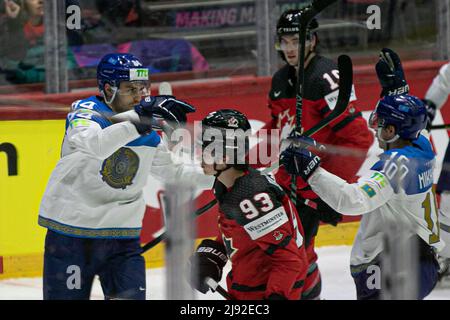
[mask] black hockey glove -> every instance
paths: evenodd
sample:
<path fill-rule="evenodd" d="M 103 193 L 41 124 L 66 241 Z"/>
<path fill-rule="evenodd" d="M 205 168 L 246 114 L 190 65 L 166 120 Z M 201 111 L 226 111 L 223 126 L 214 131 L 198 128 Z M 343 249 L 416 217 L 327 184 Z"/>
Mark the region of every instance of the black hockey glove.
<path fill-rule="evenodd" d="M 139 105 L 135 107 L 135 111 L 141 116 L 149 117 L 154 119 L 153 124 L 153 129 L 158 130 L 162 130 L 162 125 L 158 125 L 163 121 L 173 129 L 186 122 L 187 120 L 186 114 L 188 113 L 195 112 L 195 108 L 189 104 L 180 100 L 176 100 L 174 96 L 164 95 L 159 96 L 149 96 L 142 99 Z"/>
<path fill-rule="evenodd" d="M 190 258 L 190 282 L 192 287 L 204 294 L 208 292 L 210 288 L 205 282 L 206 278 L 210 277 L 217 282 L 219 282 L 222 276 L 222 271 L 228 259 L 224 245 L 216 241 L 208 239 L 206 239 L 201 242 L 196 251 Z"/>
<path fill-rule="evenodd" d="M 139 122 L 133 121 L 132 122 L 135 126 L 139 134 L 146 134 L 151 132 L 153 128 L 153 102 L 152 97 L 149 96 L 144 98 L 140 101 L 140 104 L 134 107 L 135 112 L 139 115 Z"/>
<path fill-rule="evenodd" d="M 325 202 L 322 199 L 318 198 L 317 199 L 311 200 L 309 201 L 308 205 L 311 209 L 315 210 L 319 217 L 319 220 L 325 223 L 335 226 L 341 221 L 342 221 L 342 214 L 339 213 L 332 208 Z"/>
<path fill-rule="evenodd" d="M 387 48 L 383 48 L 380 52 L 380 59 L 377 63 L 375 67 L 379 81 L 382 87 L 381 97 L 386 96 L 402 94 L 407 94 L 409 91 L 409 87 L 406 81 L 404 73 L 400 59 L 398 55 L 392 50 Z"/>
<path fill-rule="evenodd" d="M 173 96 L 167 95 L 161 95 L 152 97 L 153 101 L 153 118 L 167 121 L 169 125 L 173 128 L 180 126 L 182 124 L 186 123 L 187 119 L 186 113 L 191 113 L 197 111 L 194 107 L 184 101 L 178 100 Z"/>
<path fill-rule="evenodd" d="M 290 174 L 301 176 L 306 182 L 313 173 L 320 165 L 320 158 L 308 150 L 304 148 L 300 147 L 294 147 L 293 144 L 280 154 L 280 163 L 285 167 L 286 171 Z"/>
<path fill-rule="evenodd" d="M 290 142 L 296 147 L 307 148 L 311 148 L 319 150 L 324 150 L 325 146 L 317 142 L 317 141 L 310 137 L 302 135 L 297 131 L 295 129 L 288 135 L 290 136 L 286 139 Z"/>
<path fill-rule="evenodd" d="M 427 113 L 427 125 L 426 130 L 429 131 L 430 131 L 432 124 L 433 121 L 436 115 L 436 111 L 437 107 L 432 101 L 426 99 L 422 99 L 426 107 Z"/>

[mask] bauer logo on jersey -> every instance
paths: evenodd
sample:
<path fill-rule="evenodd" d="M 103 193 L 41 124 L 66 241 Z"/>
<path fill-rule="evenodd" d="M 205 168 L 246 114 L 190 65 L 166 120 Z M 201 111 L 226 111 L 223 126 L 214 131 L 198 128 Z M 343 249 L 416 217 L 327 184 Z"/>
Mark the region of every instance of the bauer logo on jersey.
<path fill-rule="evenodd" d="M 285 223 L 289 220 L 284 208 L 282 206 L 261 217 L 245 225 L 244 228 L 251 238 L 253 240 L 257 239 L 264 236 L 269 233 L 274 231 Z"/>
<path fill-rule="evenodd" d="M 130 74 L 130 81 L 143 80 L 148 80 L 149 78 L 148 69 L 142 68 L 137 68 L 135 69 L 131 69 L 129 70 Z"/>
<path fill-rule="evenodd" d="M 104 161 L 100 173 L 102 176 L 102 180 L 106 182 L 110 187 L 117 189 L 125 189 L 129 185 L 131 185 L 139 167 L 139 160 L 138 156 L 135 152 L 128 148 L 121 148 Z"/>
<path fill-rule="evenodd" d="M 325 99 L 331 111 L 332 110 L 335 108 L 338 99 L 339 91 L 340 90 L 336 90 L 332 92 L 325 96 Z M 357 99 L 354 86 L 353 84 L 349 102 L 356 101 Z"/>

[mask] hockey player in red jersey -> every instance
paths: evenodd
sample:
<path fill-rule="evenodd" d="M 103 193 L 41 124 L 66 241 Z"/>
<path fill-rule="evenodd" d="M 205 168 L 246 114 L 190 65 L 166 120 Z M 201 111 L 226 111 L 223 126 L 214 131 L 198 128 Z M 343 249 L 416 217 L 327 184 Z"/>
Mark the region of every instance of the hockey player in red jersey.
<path fill-rule="evenodd" d="M 308 265 L 304 245 L 303 230 L 295 208 L 282 188 L 271 178 L 248 166 L 245 159 L 249 146 L 248 136 L 243 135 L 251 128 L 246 116 L 235 110 L 224 109 L 210 113 L 202 122 L 202 166 L 205 174 L 216 176 L 214 192 L 219 204 L 219 228 L 221 235 L 216 240 L 204 239 L 191 258 L 191 282 L 194 288 L 205 294 L 210 289 L 204 280 L 208 277 L 220 282 L 224 265 L 230 259 L 232 268 L 227 277 L 227 285 L 229 293 L 233 299 L 241 300 L 258 299 L 300 299 Z"/>
<path fill-rule="evenodd" d="M 271 111 L 272 119 L 261 129 L 266 129 L 272 134 L 280 134 L 280 142 L 293 132 L 295 126 L 296 104 L 296 68 L 298 67 L 299 25 L 298 21 L 304 11 L 298 10 L 288 10 L 282 14 L 277 24 L 277 40 L 276 47 L 286 64 L 274 74 L 269 95 L 269 107 Z M 335 105 L 339 90 L 339 72 L 335 62 L 316 53 L 318 37 L 315 31 L 318 27 L 318 21 L 314 18 L 308 26 L 305 57 L 305 76 L 302 115 L 302 126 L 305 131 L 311 128 L 332 111 Z M 299 199 L 297 209 L 305 231 L 305 243 L 310 266 L 303 296 L 306 299 L 319 299 L 321 288 L 320 274 L 316 262 L 317 256 L 314 250 L 314 238 L 317 233 L 320 220 L 335 225 L 342 219 L 336 212 L 327 205 L 299 178 L 297 187 Z M 373 142 L 373 136 L 356 105 L 356 96 L 353 90 L 350 102 L 346 112 L 312 137 L 320 143 L 344 148 L 351 148 L 365 155 Z M 349 182 L 356 182 L 356 174 L 366 158 L 340 154 L 320 154 L 324 168 Z M 286 190 L 290 189 L 291 176 L 281 167 L 276 174 L 276 181 Z"/>

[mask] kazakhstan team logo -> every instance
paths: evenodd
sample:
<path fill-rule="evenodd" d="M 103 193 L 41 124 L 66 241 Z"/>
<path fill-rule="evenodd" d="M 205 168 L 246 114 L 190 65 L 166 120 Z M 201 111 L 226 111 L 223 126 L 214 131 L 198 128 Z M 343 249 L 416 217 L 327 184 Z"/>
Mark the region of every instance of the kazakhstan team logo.
<path fill-rule="evenodd" d="M 121 148 L 104 161 L 100 173 L 102 176 L 102 180 L 106 182 L 110 187 L 117 189 L 125 189 L 129 185 L 131 185 L 134 178 L 137 172 L 139 165 L 139 160 L 138 156 L 135 152 L 128 148 Z"/>

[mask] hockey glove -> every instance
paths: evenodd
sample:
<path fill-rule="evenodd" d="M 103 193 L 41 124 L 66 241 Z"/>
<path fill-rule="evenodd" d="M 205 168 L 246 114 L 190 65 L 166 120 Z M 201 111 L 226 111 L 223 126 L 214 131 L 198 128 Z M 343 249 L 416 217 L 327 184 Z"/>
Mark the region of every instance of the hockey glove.
<path fill-rule="evenodd" d="M 191 286 L 204 294 L 208 292 L 210 288 L 205 281 L 207 277 L 210 277 L 217 282 L 219 282 L 222 276 L 222 271 L 228 259 L 224 245 L 216 241 L 208 239 L 206 239 L 201 242 L 196 251 L 190 258 L 190 276 Z"/>
<path fill-rule="evenodd" d="M 405 78 L 404 73 L 400 59 L 398 55 L 392 50 L 387 48 L 383 48 L 380 53 L 380 59 L 377 63 L 375 67 L 379 81 L 382 87 L 381 97 L 402 94 L 407 94 L 409 91 L 409 87 L 407 83 Z"/>
<path fill-rule="evenodd" d="M 436 115 L 436 110 L 437 108 L 435 104 L 431 101 L 426 99 L 422 99 L 426 107 L 427 113 L 427 125 L 426 130 L 429 131 L 430 131 L 432 124 L 433 121 Z"/>
<path fill-rule="evenodd" d="M 184 101 L 178 100 L 173 96 L 167 95 L 161 95 L 152 97 L 153 101 L 153 117 L 157 120 L 164 120 L 168 122 L 169 126 L 175 128 L 187 122 L 187 113 L 191 113 L 196 111 L 194 107 Z M 161 129 L 163 128 L 158 128 L 154 127 L 154 129 Z"/>
<path fill-rule="evenodd" d="M 293 130 L 287 139 L 290 142 L 296 147 L 303 148 L 307 148 L 311 147 L 314 149 L 320 150 L 324 150 L 325 146 L 317 142 L 317 141 L 310 137 L 301 135 L 298 131 L 294 130 Z"/>
<path fill-rule="evenodd" d="M 139 115 L 139 121 L 132 121 L 136 128 L 139 134 L 146 134 L 151 132 L 153 128 L 153 120 L 152 122 L 153 114 L 153 104 L 152 97 L 149 96 L 144 98 L 140 101 L 140 104 L 134 107 L 135 112 Z"/>
<path fill-rule="evenodd" d="M 325 223 L 330 224 L 337 227 L 338 222 L 342 221 L 342 215 L 336 211 L 320 198 L 317 198 L 313 200 L 305 200 L 303 204 L 305 207 L 299 210 L 309 210 L 318 216 L 319 220 Z"/>
<path fill-rule="evenodd" d="M 305 148 L 291 146 L 281 153 L 280 158 L 280 164 L 284 165 L 286 171 L 290 174 L 301 176 L 306 182 L 313 173 L 320 165 L 320 158 Z"/>

